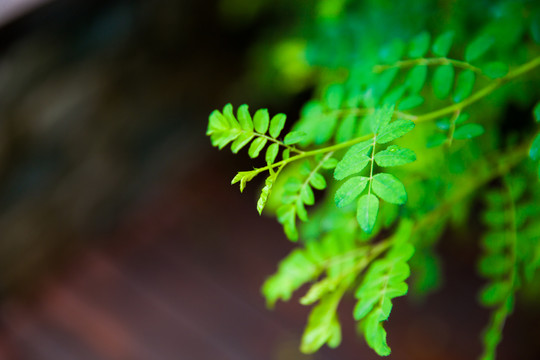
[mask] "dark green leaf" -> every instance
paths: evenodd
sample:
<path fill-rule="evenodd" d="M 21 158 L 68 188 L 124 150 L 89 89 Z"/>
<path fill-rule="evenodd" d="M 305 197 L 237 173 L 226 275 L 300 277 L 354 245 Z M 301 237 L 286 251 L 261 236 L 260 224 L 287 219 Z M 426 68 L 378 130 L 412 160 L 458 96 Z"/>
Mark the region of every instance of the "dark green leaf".
<path fill-rule="evenodd" d="M 449 130 L 451 126 L 450 119 L 448 118 L 441 118 L 436 120 L 436 127 L 442 130 Z"/>
<path fill-rule="evenodd" d="M 458 76 L 454 93 L 453 100 L 456 103 L 460 102 L 466 99 L 471 93 L 473 89 L 475 80 L 475 73 L 471 70 L 463 70 Z"/>
<path fill-rule="evenodd" d="M 417 95 L 411 95 L 400 101 L 398 108 L 401 110 L 408 110 L 419 106 L 423 104 L 424 100 L 423 96 Z"/>
<path fill-rule="evenodd" d="M 250 114 L 248 110 L 248 105 L 244 104 L 238 108 L 237 115 L 238 120 L 240 125 L 243 130 L 249 131 L 253 131 L 253 122 Z"/>
<path fill-rule="evenodd" d="M 538 102 L 535 106 L 533 111 L 534 117 L 536 122 L 540 122 L 540 102 Z"/>
<path fill-rule="evenodd" d="M 429 48 L 430 38 L 430 34 L 427 32 L 423 32 L 419 34 L 411 41 L 409 51 L 409 57 L 414 58 L 419 58 L 424 56 L 427 52 Z"/>
<path fill-rule="evenodd" d="M 283 139 L 284 144 L 289 145 L 295 144 L 302 141 L 306 136 L 306 133 L 302 131 L 292 131 L 285 136 L 284 141 Z"/>
<path fill-rule="evenodd" d="M 483 66 L 482 67 L 482 72 L 488 77 L 492 79 L 500 78 L 505 76 L 508 72 L 509 68 L 508 65 L 502 62 L 490 62 Z"/>
<path fill-rule="evenodd" d="M 277 114 L 272 118 L 270 122 L 269 133 L 271 137 L 276 138 L 280 135 L 281 132 L 284 127 L 286 119 L 286 115 L 281 113 L 280 113 L 278 114 Z"/>
<path fill-rule="evenodd" d="M 482 34 L 470 43 L 467 47 L 465 51 L 465 58 L 467 62 L 471 62 L 479 58 L 484 55 L 494 42 L 494 40 L 492 36 L 488 34 Z"/>
<path fill-rule="evenodd" d="M 480 299 L 481 303 L 485 306 L 493 306 L 499 304 L 504 301 L 509 294 L 511 287 L 507 282 L 500 281 L 502 282 L 496 282 L 489 285 L 481 291 L 480 295 Z"/>
<path fill-rule="evenodd" d="M 540 134 L 538 134 L 533 141 L 531 145 L 531 147 L 529 151 L 529 156 L 532 160 L 536 161 L 540 160 Z"/>
<path fill-rule="evenodd" d="M 365 189 L 369 179 L 368 177 L 360 176 L 356 176 L 348 180 L 337 190 L 334 198 L 336 205 L 340 208 L 344 207 L 353 202 Z"/>
<path fill-rule="evenodd" d="M 386 201 L 393 204 L 404 204 L 407 200 L 407 194 L 404 185 L 394 176 L 390 174 L 385 173 L 381 173 L 373 176 L 372 187 L 374 193 Z"/>
<path fill-rule="evenodd" d="M 248 153 L 251 158 L 255 158 L 259 156 L 260 151 L 263 149 L 267 142 L 267 139 L 262 137 L 258 137 L 252 142 L 250 147 L 248 151 Z"/>
<path fill-rule="evenodd" d="M 275 143 L 272 143 L 267 149 L 265 158 L 267 163 L 268 164 L 272 164 L 274 163 L 279 151 L 279 144 Z"/>
<path fill-rule="evenodd" d="M 440 99 L 446 98 L 449 94 L 453 86 L 455 73 L 454 68 L 452 64 L 447 64 L 439 66 L 435 69 L 433 77 L 433 91 L 436 97 Z"/>
<path fill-rule="evenodd" d="M 255 114 L 253 119 L 255 131 L 256 131 L 261 134 L 265 134 L 267 132 L 269 124 L 269 117 L 268 110 L 266 109 L 259 109 Z"/>
<path fill-rule="evenodd" d="M 451 47 L 454 35 L 454 31 L 446 31 L 438 36 L 435 40 L 433 44 L 432 50 L 434 54 L 438 56 L 445 57 L 447 56 Z"/>
<path fill-rule="evenodd" d="M 427 65 L 417 65 L 410 70 L 405 81 L 411 93 L 415 94 L 419 92 L 423 87 L 425 83 L 427 76 L 428 68 L 427 70 Z"/>
<path fill-rule="evenodd" d="M 358 202 L 357 213 L 357 220 L 362 230 L 367 233 L 371 233 L 375 225 L 379 208 L 379 199 L 375 195 L 371 194 L 365 194 L 359 198 Z"/>
<path fill-rule="evenodd" d="M 379 57 L 382 62 L 388 64 L 394 63 L 400 59 L 403 53 L 405 45 L 402 41 L 397 39 L 386 45 L 382 47 L 379 53 Z"/>
<path fill-rule="evenodd" d="M 446 142 L 447 138 L 447 136 L 441 133 L 435 133 L 427 139 L 426 146 L 428 148 L 432 148 L 437 147 L 441 145 Z"/>
<path fill-rule="evenodd" d="M 416 155 L 412 150 L 408 149 L 395 145 L 390 145 L 386 150 L 376 153 L 374 158 L 378 166 L 387 167 L 403 165 L 416 161 Z"/>
<path fill-rule="evenodd" d="M 414 122 L 409 120 L 401 119 L 397 119 L 386 126 L 378 135 L 376 140 L 378 144 L 384 144 L 403 136 L 412 130 L 415 126 Z"/>
<path fill-rule="evenodd" d="M 455 130 L 453 138 L 458 140 L 469 139 L 482 135 L 484 133 L 484 129 L 481 125 L 472 123 L 468 124 L 466 124 L 459 127 Z"/>

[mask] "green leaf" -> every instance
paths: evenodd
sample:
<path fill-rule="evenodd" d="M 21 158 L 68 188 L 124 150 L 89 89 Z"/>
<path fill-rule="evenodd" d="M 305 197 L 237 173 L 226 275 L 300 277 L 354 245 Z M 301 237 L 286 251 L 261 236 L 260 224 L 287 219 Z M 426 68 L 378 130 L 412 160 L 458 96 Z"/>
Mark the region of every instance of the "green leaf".
<path fill-rule="evenodd" d="M 394 176 L 390 174 L 385 173 L 381 173 L 373 176 L 372 187 L 374 193 L 386 201 L 393 204 L 404 204 L 407 200 L 407 194 L 404 186 L 399 179 Z"/>
<path fill-rule="evenodd" d="M 240 191 L 242 192 L 246 186 L 247 182 L 251 181 L 257 174 L 255 171 L 245 171 L 241 172 L 238 172 L 231 182 L 231 185 L 240 182 Z"/>
<path fill-rule="evenodd" d="M 341 337 L 336 335 L 336 333 L 340 333 L 340 327 L 336 312 L 340 300 L 342 296 L 343 291 L 335 291 L 323 297 L 319 303 L 313 308 L 309 316 L 307 325 L 302 337 L 302 342 L 300 348 L 301 351 L 308 354 L 316 352 L 319 348 L 327 342 L 331 341 L 333 345 L 337 345 L 335 339 Z"/>
<path fill-rule="evenodd" d="M 386 126 L 378 135 L 376 141 L 379 144 L 384 144 L 394 140 L 403 136 L 412 130 L 415 126 L 414 122 L 409 120 L 401 119 L 397 119 Z"/>
<path fill-rule="evenodd" d="M 484 133 L 484 129 L 481 125 L 472 123 L 471 123 L 460 126 L 456 129 L 453 135 L 453 138 L 458 140 L 469 139 L 482 135 Z"/>
<path fill-rule="evenodd" d="M 433 44 L 432 50 L 435 55 L 442 57 L 446 57 L 448 54 L 452 44 L 454 35 L 454 31 L 449 30 L 443 33 L 438 36 L 435 40 Z"/>
<path fill-rule="evenodd" d="M 503 302 L 509 294 L 511 290 L 511 285 L 504 281 L 500 281 L 496 282 L 490 284 L 486 287 L 480 292 L 480 302 L 485 306 L 489 307 L 494 306 Z"/>
<path fill-rule="evenodd" d="M 284 232 L 291 241 L 298 241 L 298 232 L 296 226 L 296 207 L 292 204 L 288 204 L 282 206 L 278 208 L 276 212 L 278 221 L 283 225 Z"/>
<path fill-rule="evenodd" d="M 533 111 L 534 117 L 536 122 L 540 122 L 540 102 L 538 102 L 535 106 Z"/>
<path fill-rule="evenodd" d="M 419 106 L 423 104 L 424 100 L 423 96 L 417 95 L 411 95 L 400 101 L 398 108 L 401 110 L 408 110 Z"/>
<path fill-rule="evenodd" d="M 251 141 L 251 140 L 255 135 L 255 134 L 251 132 L 247 133 L 241 133 L 234 141 L 231 146 L 231 152 L 236 153 Z"/>
<path fill-rule="evenodd" d="M 456 104 L 466 99 L 471 93 L 473 89 L 475 80 L 475 73 L 471 70 L 463 70 L 458 76 L 454 93 L 453 100 Z"/>
<path fill-rule="evenodd" d="M 332 169 L 333 169 L 337 166 L 338 162 L 339 161 L 335 158 L 328 158 L 321 164 L 322 168 L 327 170 Z"/>
<path fill-rule="evenodd" d="M 427 52 L 429 48 L 430 38 L 430 34 L 424 31 L 413 38 L 410 44 L 409 53 L 409 57 L 414 58 L 419 58 L 424 56 Z"/>
<path fill-rule="evenodd" d="M 382 167 L 387 167 L 403 165 L 416 161 L 416 155 L 412 150 L 408 149 L 395 145 L 391 145 L 385 150 L 376 153 L 374 158 L 377 164 Z"/>
<path fill-rule="evenodd" d="M 483 73 L 488 77 L 492 79 L 495 79 L 503 77 L 508 73 L 509 69 L 508 65 L 506 63 L 500 62 L 490 62 L 481 67 Z"/>
<path fill-rule="evenodd" d="M 532 160 L 536 161 L 540 160 L 540 134 L 538 134 L 533 141 L 530 148 L 529 152 L 529 156 Z"/>
<path fill-rule="evenodd" d="M 259 109 L 255 114 L 253 119 L 255 131 L 256 131 L 261 134 L 265 134 L 267 132 L 269 124 L 269 114 L 267 109 Z"/>
<path fill-rule="evenodd" d="M 326 188 L 327 184 L 325 179 L 324 176 L 318 173 L 313 173 L 309 180 L 309 184 L 318 190 L 322 190 Z"/>
<path fill-rule="evenodd" d="M 281 113 L 280 113 L 278 114 L 277 114 L 272 118 L 270 122 L 269 133 L 271 137 L 276 138 L 280 135 L 281 132 L 284 127 L 286 119 L 286 115 Z"/>
<path fill-rule="evenodd" d="M 433 91 L 436 97 L 440 99 L 446 98 L 449 94 L 453 86 L 455 73 L 454 68 L 452 64 L 446 64 L 440 66 L 435 69 L 432 82 L 433 87 Z"/>
<path fill-rule="evenodd" d="M 334 199 L 337 207 L 341 208 L 346 206 L 353 202 L 364 190 L 368 184 L 369 178 L 362 176 L 356 176 L 346 181 L 336 192 Z"/>
<path fill-rule="evenodd" d="M 315 201 L 315 199 L 313 191 L 310 186 L 307 185 L 301 188 L 300 196 L 303 202 L 308 205 L 313 205 Z"/>
<path fill-rule="evenodd" d="M 347 115 L 341 122 L 337 130 L 336 135 L 336 142 L 341 143 L 349 140 L 353 138 L 356 131 L 357 121 L 357 115 Z"/>
<path fill-rule="evenodd" d="M 382 47 L 379 52 L 379 56 L 380 60 L 384 63 L 389 64 L 393 63 L 399 60 L 402 56 L 405 45 L 401 40 L 396 39 Z"/>
<path fill-rule="evenodd" d="M 437 128 L 438 128 L 444 131 L 449 130 L 451 126 L 451 123 L 449 118 L 446 117 L 444 118 L 437 119 L 435 123 L 436 123 Z"/>
<path fill-rule="evenodd" d="M 338 283 L 335 278 L 326 278 L 312 285 L 308 291 L 299 301 L 303 305 L 311 305 L 317 301 L 323 296 L 329 293 L 334 291 L 337 287 Z"/>
<path fill-rule="evenodd" d="M 440 133 L 435 133 L 427 139 L 426 146 L 428 148 L 432 148 L 437 147 L 445 143 L 447 139 L 447 135 Z"/>
<path fill-rule="evenodd" d="M 386 339 L 387 335 L 385 329 L 384 329 L 380 320 L 380 316 L 378 312 L 374 312 L 367 317 L 364 323 L 363 328 L 365 334 L 365 338 L 368 345 L 380 356 L 386 356 L 390 355 L 391 351 L 387 344 Z"/>
<path fill-rule="evenodd" d="M 510 272 L 511 268 L 513 264 L 512 260 L 505 254 L 488 254 L 490 255 L 485 255 L 481 258 L 478 266 L 480 274 L 485 277 L 489 277 L 494 278 L 502 276 Z"/>
<path fill-rule="evenodd" d="M 238 108 L 237 115 L 238 120 L 241 127 L 244 130 L 251 132 L 253 131 L 253 122 L 250 114 L 248 110 L 248 105 L 244 104 Z"/>
<path fill-rule="evenodd" d="M 223 110 L 223 114 L 225 117 L 228 123 L 232 129 L 241 129 L 240 125 L 234 116 L 233 111 L 233 106 L 229 103 L 224 106 Z"/>
<path fill-rule="evenodd" d="M 272 143 L 267 149 L 265 159 L 267 163 L 268 164 L 272 164 L 274 163 L 279 151 L 279 144 L 277 143 Z"/>
<path fill-rule="evenodd" d="M 267 142 L 267 139 L 262 137 L 258 137 L 252 142 L 248 151 L 248 155 L 252 158 L 255 158 L 259 156 L 261 150 L 263 149 Z"/>
<path fill-rule="evenodd" d="M 371 129 L 374 134 L 377 134 L 385 128 L 391 120 L 393 115 L 394 109 L 394 105 L 389 104 L 385 104 L 383 107 L 376 109 L 374 113 L 371 115 L 370 120 Z"/>
<path fill-rule="evenodd" d="M 483 34 L 479 36 L 468 45 L 465 51 L 465 59 L 467 62 L 471 62 L 479 58 L 488 51 L 494 42 L 494 38 L 488 34 Z"/>
<path fill-rule="evenodd" d="M 302 141 L 307 135 L 305 132 L 301 131 L 292 131 L 285 136 L 284 141 L 283 139 L 284 144 L 289 145 L 295 144 Z"/>
<path fill-rule="evenodd" d="M 332 110 L 336 110 L 340 108 L 344 97 L 344 87 L 340 84 L 331 84 L 326 90 L 324 97 L 325 102 L 328 108 Z"/>
<path fill-rule="evenodd" d="M 410 70 L 405 81 L 405 82 L 409 89 L 411 93 L 415 94 L 419 92 L 423 87 L 425 83 L 427 76 L 428 69 L 427 65 L 417 65 Z"/>
<path fill-rule="evenodd" d="M 265 180 L 265 185 L 262 190 L 256 206 L 259 215 L 261 215 L 264 208 L 266 204 L 268 197 L 269 196 L 274 183 L 277 177 L 275 173 L 271 175 Z"/>
<path fill-rule="evenodd" d="M 379 199 L 375 195 L 371 194 L 365 194 L 359 198 L 358 202 L 357 213 L 357 220 L 362 230 L 367 233 L 371 233 L 375 225 L 379 208 Z"/>
<path fill-rule="evenodd" d="M 280 262 L 276 273 L 268 278 L 264 283 L 262 288 L 262 292 L 267 302 L 267 307 L 273 307 L 278 299 L 286 301 L 290 299 L 293 292 L 302 286 L 303 284 L 312 280 L 319 276 L 320 272 L 319 266 L 315 263 L 311 257 L 307 256 L 305 251 L 299 249 L 295 249 Z"/>
<path fill-rule="evenodd" d="M 355 174 L 363 170 L 367 165 L 370 162 L 371 158 L 364 153 L 372 146 L 373 142 L 368 140 L 368 141 L 358 144 L 350 148 L 339 163 L 337 165 L 334 171 L 334 178 L 337 180 L 341 180 L 350 175 Z"/>

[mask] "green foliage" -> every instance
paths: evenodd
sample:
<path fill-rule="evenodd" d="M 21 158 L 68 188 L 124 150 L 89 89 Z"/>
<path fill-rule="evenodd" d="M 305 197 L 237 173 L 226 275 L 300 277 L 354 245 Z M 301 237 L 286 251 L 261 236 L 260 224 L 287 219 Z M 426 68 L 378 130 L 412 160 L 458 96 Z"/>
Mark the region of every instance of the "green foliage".
<path fill-rule="evenodd" d="M 307 11 L 298 17 L 313 15 L 312 21 L 305 24 L 310 38 L 305 39 L 304 59 L 315 71 L 301 70 L 312 75 L 313 97 L 304 105 L 290 132 L 283 134 L 286 118 L 282 113 L 271 117 L 265 109 L 250 114 L 247 105 L 239 106 L 236 117 L 230 104 L 210 114 L 208 131 L 212 144 L 221 149 L 230 144 L 233 154 L 247 146 L 250 158 L 264 157 L 264 165 L 237 174 L 232 182 L 239 182 L 241 190 L 260 173 L 266 176 L 256 208 L 261 214 L 270 198 L 268 213 L 276 216 L 288 238 L 298 245 L 279 265 L 277 272 L 264 283 L 262 290 L 269 306 L 291 299 L 293 293 L 306 284 L 310 286 L 299 302 L 312 307 L 300 349 L 309 354 L 323 346 L 338 347 L 342 337 L 338 308 L 342 298 L 353 292 L 357 302 L 353 315 L 368 346 L 383 357 L 391 353 L 383 323 L 389 319 L 393 298 L 408 294 L 409 287 L 416 297 L 425 296 L 442 285 L 442 274 L 436 243 L 448 227 L 464 232 L 478 221 L 478 214 L 469 210 L 483 193 L 487 201 L 482 216 L 486 225 L 478 271 L 488 281 L 479 296 L 480 303 L 493 312 L 483 336 L 484 350 L 481 359 L 494 359 L 506 319 L 512 312 L 521 288 L 533 285 L 540 262 L 540 185 L 540 150 L 538 80 L 533 74 L 540 66 L 539 30 L 540 10 L 530 2 L 498 1 L 474 7 L 474 2 L 457 2 L 458 10 L 433 18 L 448 19 L 436 24 L 428 21 L 436 10 L 430 2 L 397 1 L 393 12 L 379 2 L 319 1 L 315 12 Z M 509 132 L 502 118 L 510 102 L 531 110 L 532 117 L 520 128 Z M 297 61 L 298 51 L 290 61 Z"/>

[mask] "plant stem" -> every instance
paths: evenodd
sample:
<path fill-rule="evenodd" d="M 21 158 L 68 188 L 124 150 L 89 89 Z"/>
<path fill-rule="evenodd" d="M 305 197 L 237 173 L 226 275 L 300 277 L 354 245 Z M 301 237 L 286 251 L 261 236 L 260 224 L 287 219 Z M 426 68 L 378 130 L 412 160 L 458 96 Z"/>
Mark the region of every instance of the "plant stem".
<path fill-rule="evenodd" d="M 478 73 L 482 73 L 481 69 L 478 68 L 466 62 L 452 59 L 444 57 L 439 57 L 437 58 L 422 58 L 407 60 L 397 61 L 396 63 L 388 65 L 375 65 L 372 69 L 373 72 L 378 73 L 388 69 L 395 68 L 403 68 L 410 67 L 418 65 L 440 65 L 451 64 L 457 67 L 466 69 L 471 70 Z"/>

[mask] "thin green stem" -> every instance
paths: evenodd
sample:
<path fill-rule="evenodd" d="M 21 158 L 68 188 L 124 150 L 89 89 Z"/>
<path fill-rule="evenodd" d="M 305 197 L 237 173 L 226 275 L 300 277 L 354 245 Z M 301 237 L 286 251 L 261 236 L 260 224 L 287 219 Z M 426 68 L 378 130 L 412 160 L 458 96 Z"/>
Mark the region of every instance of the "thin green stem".
<path fill-rule="evenodd" d="M 414 116 L 413 122 L 419 123 L 429 121 L 452 113 L 463 109 L 487 96 L 500 87 L 511 80 L 540 66 L 540 56 L 539 56 L 509 72 L 506 76 L 495 80 L 483 88 L 461 102 L 421 115 Z"/>
<path fill-rule="evenodd" d="M 373 139 L 372 152 L 370 162 L 371 160 L 370 173 L 368 189 L 368 196 L 371 195 L 371 191 L 373 176 L 374 164 L 374 160 L 376 145 L 376 140 L 377 136 L 375 135 L 374 134 Z"/>
<path fill-rule="evenodd" d="M 444 57 L 438 57 L 436 58 L 422 58 L 407 60 L 397 61 L 396 63 L 387 65 L 375 65 L 372 70 L 376 73 L 379 73 L 385 70 L 393 68 L 403 68 L 412 67 L 418 65 L 442 65 L 451 64 L 457 67 L 465 69 L 471 70 L 478 73 L 482 73 L 481 69 L 478 68 L 464 61 L 456 60 Z"/>

